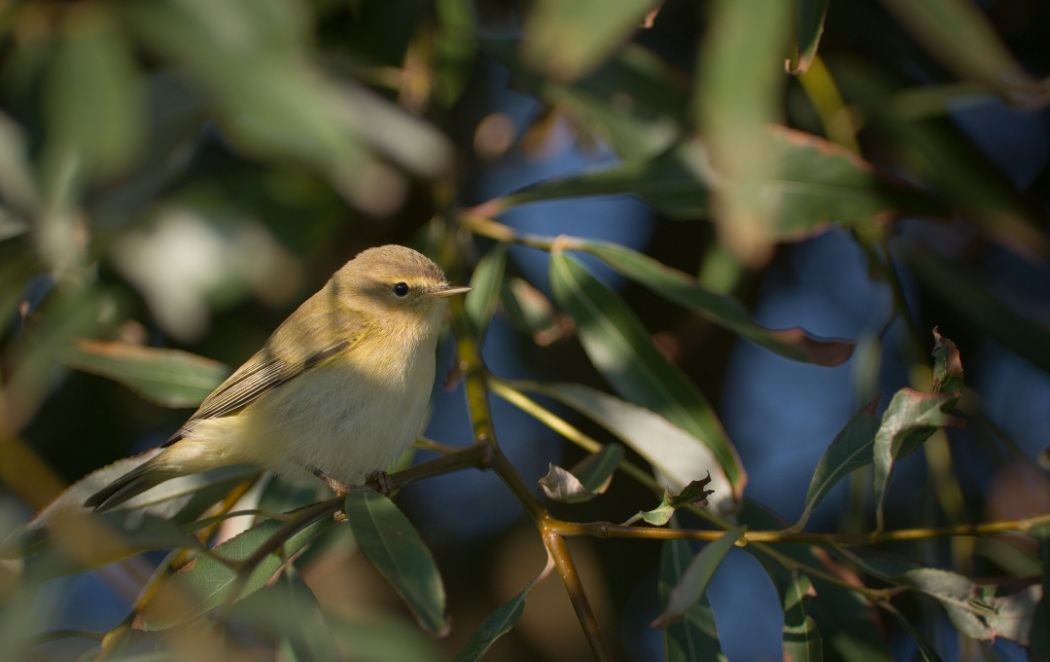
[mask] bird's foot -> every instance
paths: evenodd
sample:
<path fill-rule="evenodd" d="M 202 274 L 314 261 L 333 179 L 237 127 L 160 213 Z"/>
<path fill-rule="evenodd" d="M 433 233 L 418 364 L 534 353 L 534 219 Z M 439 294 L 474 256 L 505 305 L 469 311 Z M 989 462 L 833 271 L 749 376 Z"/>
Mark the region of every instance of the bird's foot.
<path fill-rule="evenodd" d="M 384 496 L 389 496 L 393 487 L 391 483 L 389 474 L 381 469 L 368 475 L 366 483 L 377 491 Z"/>

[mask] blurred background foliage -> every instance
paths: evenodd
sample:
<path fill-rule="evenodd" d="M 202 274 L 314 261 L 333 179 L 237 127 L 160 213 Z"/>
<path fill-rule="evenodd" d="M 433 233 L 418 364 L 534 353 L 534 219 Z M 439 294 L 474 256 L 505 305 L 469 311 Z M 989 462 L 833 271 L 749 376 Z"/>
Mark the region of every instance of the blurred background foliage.
<path fill-rule="evenodd" d="M 1042 596 L 1050 560 L 1050 271 L 1048 267 L 1050 6 L 1038 0 L 674 1 L 189 0 L 41 2 L 13 0 L 0 5 L 0 530 L 8 537 L 0 567 L 0 636 L 11 659 L 131 658 L 153 652 L 252 659 L 473 659 L 490 647 L 488 659 L 843 659 L 1046 659 L 1050 654 L 1050 609 Z M 346 502 L 351 528 L 316 517 L 294 531 L 269 518 L 224 546 L 227 564 L 204 555 L 175 581 L 160 581 L 201 547 L 233 535 L 215 519 L 182 527 L 232 490 L 222 506 L 276 513 L 317 500 L 270 485 L 236 507 L 245 473 L 221 472 L 142 517 L 88 518 L 67 507 L 124 464 L 94 474 L 38 519 L 29 518 L 85 474 L 163 441 L 228 370 L 250 356 L 288 313 L 359 249 L 392 241 L 420 247 L 475 292 L 452 315 L 457 344 L 442 344 L 439 374 L 461 367 L 434 391 L 429 460 L 486 432 L 510 463 L 408 480 L 393 510 L 386 501 Z M 219 597 L 189 608 L 203 618 L 177 628 L 146 608 L 180 581 Z M 573 470 L 585 487 L 544 498 L 536 484 L 552 464 L 570 468 L 592 452 L 595 460 Z M 698 493 L 658 506 L 663 485 L 674 494 L 711 472 L 707 509 L 688 505 Z M 366 542 L 396 529 L 406 541 L 384 562 Z M 637 530 L 609 540 L 578 523 L 625 520 Z M 717 542 L 657 541 L 656 526 Z M 547 549 L 560 575 L 538 583 Z M 253 591 L 233 608 L 230 586 Z"/>

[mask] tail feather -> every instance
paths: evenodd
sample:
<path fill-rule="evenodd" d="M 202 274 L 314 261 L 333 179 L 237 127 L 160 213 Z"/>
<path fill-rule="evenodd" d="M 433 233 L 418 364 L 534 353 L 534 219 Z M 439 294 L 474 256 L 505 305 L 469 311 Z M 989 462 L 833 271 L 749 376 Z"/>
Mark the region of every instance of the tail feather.
<path fill-rule="evenodd" d="M 125 474 L 97 492 L 85 500 L 84 505 L 93 508 L 97 511 L 106 511 L 169 479 L 179 476 L 183 473 L 157 461 L 159 456 L 148 461 Z"/>

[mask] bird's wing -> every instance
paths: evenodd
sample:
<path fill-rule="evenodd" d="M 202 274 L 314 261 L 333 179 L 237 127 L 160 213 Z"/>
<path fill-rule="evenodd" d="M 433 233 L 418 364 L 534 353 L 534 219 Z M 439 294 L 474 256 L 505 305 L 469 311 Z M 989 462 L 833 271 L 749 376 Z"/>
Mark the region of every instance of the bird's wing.
<path fill-rule="evenodd" d="M 361 329 L 356 329 L 347 336 L 324 343 L 320 349 L 300 352 L 301 356 L 279 357 L 272 351 L 270 342 L 246 362 L 204 400 L 199 408 L 163 446 L 171 445 L 183 437 L 192 427 L 194 423 L 200 420 L 221 417 L 235 412 L 246 406 L 268 391 L 288 382 L 321 363 L 351 348 L 363 335 Z"/>

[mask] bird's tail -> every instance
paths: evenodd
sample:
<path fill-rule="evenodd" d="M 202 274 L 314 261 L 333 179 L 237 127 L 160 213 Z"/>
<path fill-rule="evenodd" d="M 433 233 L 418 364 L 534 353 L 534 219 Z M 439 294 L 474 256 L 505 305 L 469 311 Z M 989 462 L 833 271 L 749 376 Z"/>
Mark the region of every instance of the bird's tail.
<path fill-rule="evenodd" d="M 169 479 L 182 475 L 183 472 L 172 467 L 170 463 L 165 461 L 164 453 L 160 454 L 120 477 L 85 500 L 84 505 L 93 508 L 97 511 L 106 511 Z"/>

